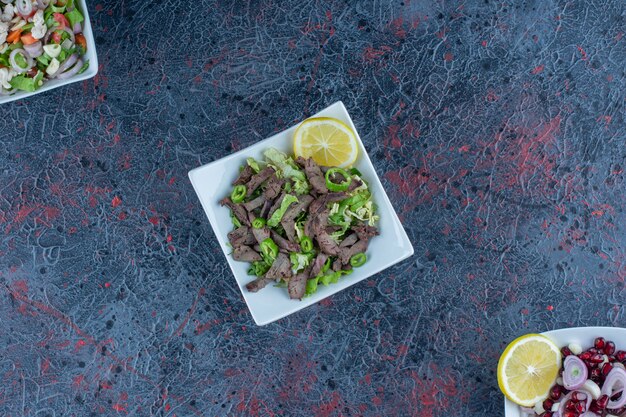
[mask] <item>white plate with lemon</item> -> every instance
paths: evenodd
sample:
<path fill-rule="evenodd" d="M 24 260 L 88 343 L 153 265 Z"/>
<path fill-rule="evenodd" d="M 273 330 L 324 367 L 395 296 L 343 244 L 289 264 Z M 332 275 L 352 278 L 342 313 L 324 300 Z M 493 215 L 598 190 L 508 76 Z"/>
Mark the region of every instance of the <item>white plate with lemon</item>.
<path fill-rule="evenodd" d="M 253 318 L 258 325 L 265 325 L 300 310 L 365 279 L 413 255 L 413 248 L 401 223 L 376 173 L 353 123 L 343 103 L 337 102 L 295 126 L 226 157 L 190 171 L 189 177 L 223 251 Z M 246 263 L 234 261 L 226 234 L 233 228 L 229 212 L 219 205 L 218 201 L 231 193 L 233 180 L 238 176 L 238 168 L 243 165 L 248 157 L 262 159 L 263 152 L 269 148 L 275 148 L 292 156 L 312 157 L 321 165 L 357 168 L 368 183 L 380 219 L 378 226 L 380 233 L 369 245 L 367 263 L 335 284 L 319 288 L 317 292 L 299 301 L 290 299 L 284 289 L 270 286 L 256 293 L 247 292 L 245 285 L 251 281 Z"/>
<path fill-rule="evenodd" d="M 618 350 L 626 350 L 626 329 L 611 327 L 579 327 L 554 330 L 539 334 L 531 334 L 522 336 L 510 343 L 501 356 L 498 366 L 498 382 L 500 389 L 505 394 L 505 417 L 523 417 L 535 414 L 526 414 L 521 407 L 533 408 L 533 404 L 540 402 L 547 398 L 549 389 L 555 384 L 561 365 L 562 359 L 561 348 L 565 346 L 578 345 L 584 350 L 594 346 L 594 341 L 598 336 L 614 342 Z"/>

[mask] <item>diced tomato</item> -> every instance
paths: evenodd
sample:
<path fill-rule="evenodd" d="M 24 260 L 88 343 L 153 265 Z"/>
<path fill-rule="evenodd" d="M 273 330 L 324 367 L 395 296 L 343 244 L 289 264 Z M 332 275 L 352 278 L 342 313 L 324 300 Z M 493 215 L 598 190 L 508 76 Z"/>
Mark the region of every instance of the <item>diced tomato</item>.
<path fill-rule="evenodd" d="M 53 14 L 53 19 L 59 23 L 59 27 L 62 29 L 68 27 L 69 27 L 69 23 L 66 17 L 62 14 L 57 12 Z"/>
<path fill-rule="evenodd" d="M 82 46 L 85 51 L 87 49 L 87 45 L 85 37 L 82 33 L 80 33 L 75 35 L 75 40 L 77 44 Z"/>
<path fill-rule="evenodd" d="M 32 67 L 27 73 L 27 74 L 29 77 L 33 77 L 37 75 L 38 71 L 36 67 Z"/>
<path fill-rule="evenodd" d="M 52 38 L 55 43 L 60 44 L 61 42 L 61 34 L 56 31 L 55 30 L 52 34 Z"/>
<path fill-rule="evenodd" d="M 30 45 L 35 43 L 38 41 L 37 39 L 33 37 L 31 33 L 27 33 L 21 36 L 21 40 L 24 45 Z"/>

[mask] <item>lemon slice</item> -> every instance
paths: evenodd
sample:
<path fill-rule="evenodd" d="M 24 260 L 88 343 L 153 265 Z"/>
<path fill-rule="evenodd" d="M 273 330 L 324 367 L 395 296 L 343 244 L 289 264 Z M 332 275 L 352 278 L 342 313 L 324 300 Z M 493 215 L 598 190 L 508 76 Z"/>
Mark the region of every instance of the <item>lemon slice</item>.
<path fill-rule="evenodd" d="M 530 334 L 519 337 L 509 344 L 499 359 L 497 374 L 498 383 L 501 390 L 507 398 L 515 403 L 525 407 L 531 407 L 548 397 L 549 391 L 555 382 L 561 365 L 561 353 L 558 347 L 547 337 L 537 334 Z"/>
<path fill-rule="evenodd" d="M 299 125 L 294 134 L 294 154 L 305 158 L 312 157 L 317 164 L 325 166 L 337 166 L 343 168 L 349 167 L 355 162 L 358 155 L 358 146 L 355 132 L 347 125 L 338 119 L 327 117 L 308 118 Z"/>

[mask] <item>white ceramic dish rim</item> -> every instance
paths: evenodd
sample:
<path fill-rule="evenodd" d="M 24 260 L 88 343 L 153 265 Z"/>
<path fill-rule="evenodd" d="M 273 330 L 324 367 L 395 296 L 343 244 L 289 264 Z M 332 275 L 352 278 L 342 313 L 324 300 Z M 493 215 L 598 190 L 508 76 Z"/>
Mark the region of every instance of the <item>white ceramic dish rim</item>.
<path fill-rule="evenodd" d="M 42 87 L 33 92 L 27 92 L 23 91 L 10 95 L 4 96 L 0 96 L 0 104 L 22 99 L 47 91 L 73 83 L 92 78 L 97 74 L 99 65 L 96 51 L 95 42 L 88 10 L 86 0 L 78 0 L 80 9 L 84 17 L 83 27 L 83 31 L 87 44 L 87 51 L 84 57 L 89 60 L 90 65 L 83 73 L 76 75 L 65 80 L 53 80 L 45 81 Z"/>
<path fill-rule="evenodd" d="M 392 252 L 389 256 L 380 256 L 380 260 L 367 269 L 367 264 L 358 271 L 337 283 L 323 289 L 315 294 L 300 301 L 289 300 L 289 306 L 273 314 L 262 312 L 263 308 L 258 306 L 259 302 L 250 297 L 264 293 L 262 291 L 254 294 L 246 292 L 243 278 L 235 270 L 236 261 L 233 261 L 224 246 L 225 236 L 219 236 L 217 209 L 212 197 L 206 196 L 202 189 L 211 188 L 203 183 L 201 178 L 203 170 L 220 169 L 222 165 L 230 163 L 238 165 L 248 156 L 254 156 L 259 149 L 265 149 L 272 146 L 281 147 L 276 142 L 282 140 L 296 128 L 297 124 L 268 138 L 218 160 L 194 169 L 189 172 L 189 177 L 216 236 L 252 315 L 257 325 L 264 325 L 301 310 L 378 273 L 413 255 L 413 248 L 399 219 L 385 191 L 357 132 L 357 139 L 361 153 L 356 164 L 362 170 L 369 181 L 376 201 L 379 207 L 379 214 L 387 218 L 387 228 L 393 229 L 386 233 L 381 228 L 381 235 L 372 240 L 372 244 L 385 242 L 388 246 L 393 241 L 396 252 Z M 345 118 L 345 122 L 356 132 L 356 129 L 343 103 L 339 101 L 322 110 L 312 117 L 319 116 L 335 116 Z M 251 279 L 247 276 L 246 281 Z"/>
<path fill-rule="evenodd" d="M 577 327 L 558 329 L 541 333 L 552 340 L 560 347 L 573 342 L 581 344 L 583 349 L 591 346 L 595 338 L 601 336 L 614 341 L 618 347 L 622 346 L 626 347 L 626 329 L 617 327 L 589 326 L 591 327 Z M 504 398 L 505 417 L 524 417 L 518 405 Z"/>

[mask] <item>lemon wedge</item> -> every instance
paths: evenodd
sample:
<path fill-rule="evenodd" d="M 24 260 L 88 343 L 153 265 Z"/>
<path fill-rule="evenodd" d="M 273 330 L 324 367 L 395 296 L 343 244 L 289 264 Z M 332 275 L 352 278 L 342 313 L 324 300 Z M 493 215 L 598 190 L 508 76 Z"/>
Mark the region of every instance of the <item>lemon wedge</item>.
<path fill-rule="evenodd" d="M 324 166 L 335 166 L 343 168 L 349 167 L 356 161 L 358 154 L 358 146 L 355 132 L 346 124 L 338 119 L 327 117 L 316 117 L 307 119 L 301 123 L 295 131 L 293 140 L 294 154 L 305 158 L 312 157 L 317 164 Z"/>
<path fill-rule="evenodd" d="M 497 374 L 498 383 L 501 390 L 507 398 L 515 403 L 525 407 L 532 407 L 538 402 L 548 397 L 549 391 L 555 382 L 561 365 L 561 353 L 558 347 L 547 337 L 537 334 L 528 334 L 518 338 L 509 344 L 499 359 Z"/>

